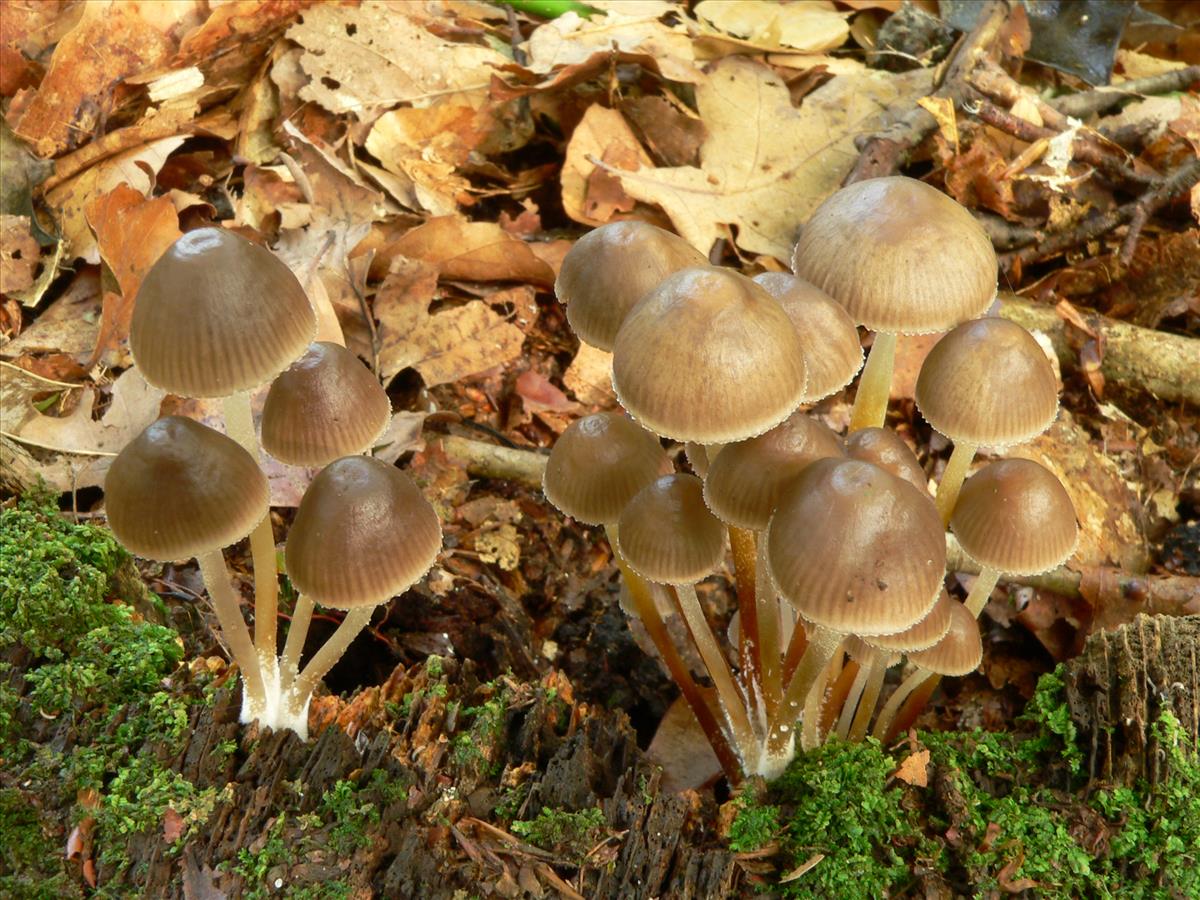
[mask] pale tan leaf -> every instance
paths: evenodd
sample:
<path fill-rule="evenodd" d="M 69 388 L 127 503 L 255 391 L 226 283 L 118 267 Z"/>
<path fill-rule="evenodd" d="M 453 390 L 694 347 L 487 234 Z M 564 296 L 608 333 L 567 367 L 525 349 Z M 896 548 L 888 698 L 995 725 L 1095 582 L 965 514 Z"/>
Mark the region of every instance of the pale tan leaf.
<path fill-rule="evenodd" d="M 10 296 L 31 287 L 40 257 L 40 249 L 37 241 L 32 235 L 30 229 L 31 221 L 29 217 L 4 214 L 0 216 L 0 293 Z"/>
<path fill-rule="evenodd" d="M 653 162 L 641 145 L 620 112 L 595 104 L 589 107 L 570 138 L 560 179 L 564 211 L 575 221 L 594 226 L 602 225 L 611 220 L 615 212 L 630 212 L 635 202 L 624 192 L 618 179 L 590 160 L 596 159 L 614 168 L 630 171 L 653 167 Z"/>
<path fill-rule="evenodd" d="M 642 15 L 626 14 L 622 8 L 621 13 L 610 9 L 604 17 L 582 18 L 574 12 L 568 12 L 538 27 L 524 46 L 528 57 L 526 68 L 537 74 L 546 74 L 555 70 L 585 62 L 597 52 L 616 50 L 632 54 L 641 54 L 653 59 L 664 77 L 675 82 L 694 83 L 703 79 L 694 56 L 691 38 L 684 23 L 668 25 L 659 20 L 658 14 Z"/>
<path fill-rule="evenodd" d="M 563 376 L 563 384 L 573 392 L 579 401 L 588 406 L 607 408 L 615 407 L 616 400 L 612 385 L 612 353 L 581 343 L 579 350 Z"/>
<path fill-rule="evenodd" d="M 504 231 L 498 224 L 487 222 L 470 222 L 451 216 L 434 218 L 404 234 L 389 247 L 389 252 L 423 260 L 434 265 L 442 278 L 470 281 L 517 281 L 549 286 L 553 284 L 555 276 L 552 266 L 538 258 L 528 244 Z"/>
<path fill-rule="evenodd" d="M 817 52 L 839 48 L 850 34 L 845 15 L 835 10 L 832 4 L 813 0 L 808 2 L 784 4 L 762 0 L 704 0 L 693 9 L 696 16 L 724 32 L 735 35 L 760 48 L 770 50 L 789 48 L 803 52 Z"/>
<path fill-rule="evenodd" d="M 508 362 L 520 355 L 525 336 L 521 329 L 507 321 L 483 302 L 473 301 L 464 305 L 432 316 L 422 328 L 413 335 L 413 342 L 420 351 L 420 358 L 412 363 L 428 386 L 454 381 Z"/>
<path fill-rule="evenodd" d="M 903 760 L 894 773 L 894 777 L 910 785 L 918 787 L 926 787 L 928 783 L 928 773 L 930 758 L 930 751 L 924 748 L 911 754 Z"/>

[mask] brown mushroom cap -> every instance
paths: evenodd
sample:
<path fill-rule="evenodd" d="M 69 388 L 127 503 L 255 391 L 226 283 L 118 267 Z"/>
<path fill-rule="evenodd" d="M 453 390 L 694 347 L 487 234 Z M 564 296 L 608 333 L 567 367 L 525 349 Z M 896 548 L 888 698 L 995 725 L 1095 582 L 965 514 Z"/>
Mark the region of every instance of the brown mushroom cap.
<path fill-rule="evenodd" d="M 843 651 L 853 660 L 861 665 L 868 665 L 881 654 L 886 667 L 890 667 L 900 660 L 900 654 L 891 652 L 881 647 L 876 647 L 859 637 L 852 635 L 847 635 L 842 646 Z"/>
<path fill-rule="evenodd" d="M 894 431 L 885 427 L 867 427 L 851 433 L 845 439 L 845 454 L 851 458 L 870 462 L 909 482 L 923 492 L 928 492 L 928 480 L 915 454 L 905 441 Z"/>
<path fill-rule="evenodd" d="M 766 532 L 768 569 L 779 591 L 807 620 L 837 632 L 863 634 L 896 634 L 921 621 L 936 604 L 942 585 L 946 556 L 944 530 L 931 497 L 873 464 L 854 460 L 821 459 L 808 466 L 784 491 Z"/>
<path fill-rule="evenodd" d="M 863 640 L 869 645 L 882 650 L 907 653 L 927 649 L 942 639 L 948 632 L 951 626 L 952 606 L 961 604 L 954 600 L 944 589 L 940 592 L 938 600 L 928 615 L 915 625 L 906 630 L 893 635 L 863 636 Z"/>
<path fill-rule="evenodd" d="M 742 528 L 761 530 L 765 528 L 785 485 L 813 461 L 823 458 L 844 456 L 840 438 L 823 424 L 801 412 L 796 412 L 781 424 L 759 436 L 724 446 L 710 464 L 704 482 L 704 497 L 710 509 L 724 521 Z"/>
<path fill-rule="evenodd" d="M 792 321 L 801 340 L 808 379 L 803 402 L 814 402 L 835 393 L 850 382 L 862 367 L 864 355 L 855 323 L 843 306 L 812 284 L 786 273 L 763 273 L 753 279 L 774 297 Z"/>
<path fill-rule="evenodd" d="M 621 403 L 642 425 L 663 436 L 709 444 L 741 440 L 768 431 L 794 411 L 804 393 L 806 380 L 802 350 L 795 328 L 778 303 L 762 288 L 737 273 L 717 268 L 689 268 L 673 274 L 638 302 L 625 319 L 614 344 L 613 387 Z"/>
<path fill-rule="evenodd" d="M 670 469 L 670 463 L 657 437 L 620 413 L 603 412 L 579 418 L 564 431 L 553 446 L 543 477 L 543 490 L 549 502 L 563 513 L 585 524 L 600 525 L 616 522 L 622 511 L 636 493 Z"/>
<path fill-rule="evenodd" d="M 343 609 L 380 604 L 410 587 L 433 566 L 443 542 L 437 514 L 412 481 L 399 469 L 367 456 L 349 456 L 331 463 L 316 476 L 305 493 L 288 536 L 285 554 L 288 574 L 297 590 L 323 605 Z"/>
<path fill-rule="evenodd" d="M 690 474 L 673 474 L 661 477 L 637 493 L 620 514 L 618 548 L 633 569 L 651 582 L 674 584 L 693 584 L 711 573 L 724 556 L 724 528 L 703 503 L 701 480 Z"/>
<path fill-rule="evenodd" d="M 578 240 L 564 258 L 554 287 L 558 299 L 565 304 L 568 322 L 580 340 L 606 351 L 611 350 L 618 331 L 626 315 L 638 300 L 671 274 L 683 268 L 704 265 L 708 262 L 704 255 L 681 237 L 642 221 L 628 220 L 609 223 L 594 230 Z"/>
<path fill-rule="evenodd" d="M 938 431 L 952 440 L 978 445 L 1003 446 L 1026 441 L 1047 429 L 1057 415 L 1057 387 L 1054 372 L 1042 348 L 1026 329 L 1001 317 L 988 317 L 962 324 L 941 338 L 926 357 L 917 380 L 914 400 L 925 419 Z"/>
<path fill-rule="evenodd" d="M 247 451 L 229 437 L 188 418 L 170 416 L 156 420 L 124 448 L 113 461 L 105 479 L 106 512 L 110 528 L 131 553 L 148 559 L 167 561 L 192 557 L 233 544 L 253 531 L 269 510 L 268 481 Z"/>
<path fill-rule="evenodd" d="M 981 565 L 1002 572 L 1026 576 L 1042 573 L 1063 563 L 1074 550 L 1078 532 L 1073 504 L 1068 493 L 1054 474 L 1036 462 L 1024 459 L 1008 459 L 990 463 L 966 480 L 958 499 L 950 524 L 964 551 Z"/>
<path fill-rule="evenodd" d="M 820 205 L 803 229 L 793 257 L 793 270 L 843 304 L 854 320 L 872 330 L 890 333 L 927 333 L 943 331 L 985 312 L 996 294 L 998 264 L 990 239 L 975 218 L 954 200 L 922 182 L 901 175 L 859 181 L 837 191 Z"/>
<path fill-rule="evenodd" d="M 269 251 L 223 228 L 202 228 L 184 234 L 153 265 L 140 285 L 131 323 L 130 347 L 137 365 L 148 382 L 171 393 L 191 397 L 223 397 L 266 383 L 306 349 L 316 330 L 316 316 L 303 289 L 288 267 Z"/>
<path fill-rule="evenodd" d="M 953 600 L 950 610 L 950 627 L 945 636 L 930 648 L 910 653 L 909 658 L 912 663 L 931 672 L 948 677 L 962 677 L 976 670 L 982 661 L 982 644 L 977 620 L 962 603 Z"/>
<path fill-rule="evenodd" d="M 352 352 L 335 343 L 316 342 L 273 381 L 263 409 L 261 437 L 263 448 L 278 460 L 291 465 L 320 466 L 342 456 L 363 452 L 382 434 L 390 419 L 390 403 L 380 383 Z"/>

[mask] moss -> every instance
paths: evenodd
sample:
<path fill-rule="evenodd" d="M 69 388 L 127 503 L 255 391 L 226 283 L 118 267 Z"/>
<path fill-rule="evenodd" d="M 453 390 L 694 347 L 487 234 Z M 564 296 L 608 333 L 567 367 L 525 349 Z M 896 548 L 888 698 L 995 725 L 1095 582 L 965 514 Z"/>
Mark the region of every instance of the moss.
<path fill-rule="evenodd" d="M 59 860 L 62 854 L 62 844 L 47 834 L 33 804 L 16 788 L 2 788 L 0 792 L 0 896 L 29 898 L 33 900 L 55 900 L 62 897 L 76 896 L 80 893 L 63 870 Z"/>
<path fill-rule="evenodd" d="M 509 701 L 509 691 L 497 682 L 490 682 L 482 686 L 482 690 L 492 690 L 493 696 L 481 705 L 463 708 L 460 715 L 463 720 L 471 723 L 468 730 L 455 736 L 453 743 L 453 759 L 458 766 L 472 770 L 476 775 L 499 775 L 500 762 L 495 760 L 504 728 L 506 711 Z"/>
<path fill-rule="evenodd" d="M 330 826 L 327 835 L 328 849 L 338 856 L 349 856 L 357 849 L 370 845 L 369 829 L 380 822 L 380 814 L 375 804 L 361 798 L 356 787 L 352 782 L 340 780 L 323 794 L 318 813 L 322 820 Z"/>
<path fill-rule="evenodd" d="M 606 825 L 606 820 L 603 811 L 597 806 L 574 812 L 543 808 L 534 819 L 511 822 L 511 830 L 537 846 L 578 862 L 582 861 L 588 852 L 599 842 Z"/>

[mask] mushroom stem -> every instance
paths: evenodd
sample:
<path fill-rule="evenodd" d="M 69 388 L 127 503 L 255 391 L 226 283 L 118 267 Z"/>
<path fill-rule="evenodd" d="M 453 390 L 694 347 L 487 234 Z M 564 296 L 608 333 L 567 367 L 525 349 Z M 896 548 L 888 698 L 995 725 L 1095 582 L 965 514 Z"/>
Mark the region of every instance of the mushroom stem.
<path fill-rule="evenodd" d="M 747 688 L 748 705 L 753 708 L 757 705 L 763 670 L 761 642 L 762 631 L 766 624 L 763 618 L 764 612 L 758 600 L 755 535 L 752 531 L 730 525 L 728 529 L 734 565 L 740 622 L 739 637 L 739 663 L 743 679 Z"/>
<path fill-rule="evenodd" d="M 843 702 L 836 726 L 827 737 L 828 741 L 835 736 L 842 740 L 848 740 L 851 724 L 856 716 L 856 712 L 870 677 L 873 666 L 870 662 L 865 666 L 859 665 L 852 684 Z"/>
<path fill-rule="evenodd" d="M 712 710 L 672 642 L 645 580 L 631 569 L 618 550 L 618 530 L 615 523 L 605 526 L 615 560 L 627 587 L 632 603 L 650 638 L 705 734 L 727 777 L 733 785 L 741 784 L 742 768 Z"/>
<path fill-rule="evenodd" d="M 896 343 L 896 335 L 877 331 L 866 363 L 861 375 L 851 414 L 850 431 L 882 426 L 885 421 L 893 372 Z"/>
<path fill-rule="evenodd" d="M 803 705 L 803 728 L 801 738 L 802 750 L 811 750 L 819 744 L 819 721 L 821 705 L 826 685 L 822 676 L 844 639 L 842 635 L 820 626 L 814 626 L 808 637 L 807 647 L 793 676 L 785 691 L 779 714 L 772 727 L 768 740 L 768 753 L 772 748 L 781 749 L 787 740 L 787 731 L 797 718 L 796 711 Z"/>
<path fill-rule="evenodd" d="M 918 667 L 915 671 L 906 678 L 896 689 L 885 704 L 878 717 L 872 735 L 883 743 L 888 739 L 892 723 L 898 711 L 908 696 L 916 690 L 929 679 L 939 677 L 923 668 Z"/>
<path fill-rule="evenodd" d="M 984 567 L 976 579 L 964 603 L 969 612 L 978 619 L 998 581 L 1001 573 L 997 570 Z"/>
<path fill-rule="evenodd" d="M 797 619 L 794 625 L 783 662 L 781 682 L 785 684 L 790 683 L 806 651 L 808 638 L 804 624 Z"/>
<path fill-rule="evenodd" d="M 847 659 L 842 666 L 836 677 L 826 679 L 832 682 L 830 686 L 826 703 L 822 711 L 820 727 L 823 733 L 827 733 L 836 726 L 837 715 L 841 707 L 846 704 L 849 692 L 858 674 L 860 667 L 858 663 L 852 659 Z M 832 676 L 833 668 L 832 663 L 828 671 Z"/>
<path fill-rule="evenodd" d="M 285 694 L 289 691 L 299 672 L 299 663 L 311 621 L 314 608 L 314 603 L 309 595 L 300 594 L 293 612 L 280 665 L 281 673 L 281 688 Z"/>
<path fill-rule="evenodd" d="M 342 622 L 306 666 L 294 682 L 292 692 L 293 704 L 298 707 L 306 702 L 318 683 L 340 659 L 353 641 L 369 623 L 375 608 L 373 604 L 353 608 L 347 612 Z"/>
<path fill-rule="evenodd" d="M 778 597 L 768 574 L 766 564 L 766 542 L 764 534 L 757 535 L 757 550 L 755 584 L 755 601 L 758 613 L 760 670 L 762 687 L 769 722 L 775 716 L 782 698 L 781 657 L 781 609 Z"/>
<path fill-rule="evenodd" d="M 976 445 L 963 442 L 956 442 L 938 487 L 935 501 L 944 525 L 948 525 L 969 467 L 974 458 L 977 449 Z"/>
<path fill-rule="evenodd" d="M 735 741 L 748 765 L 751 763 L 752 751 L 757 743 L 747 714 L 746 702 L 734 681 L 729 665 L 705 617 L 693 584 L 676 585 L 682 613 L 728 717 Z"/>
<path fill-rule="evenodd" d="M 943 676 L 931 674 L 915 688 L 896 714 L 883 739 L 885 743 L 894 740 L 896 735 L 906 732 L 912 725 L 926 706 L 942 680 Z"/>
<path fill-rule="evenodd" d="M 277 609 L 278 583 L 275 544 L 269 509 L 267 514 L 251 534 L 250 539 L 255 589 L 255 629 L 254 642 L 259 652 L 273 659 L 276 655 Z M 260 459 L 251 410 L 249 392 L 240 391 L 224 399 L 223 408 L 227 433 L 245 449 L 256 462 Z"/>
<path fill-rule="evenodd" d="M 869 674 L 847 737 L 852 742 L 862 741 L 867 735 L 870 721 L 878 702 L 887 668 L 886 660 L 882 654 L 876 652 L 867 667 Z"/>
<path fill-rule="evenodd" d="M 229 646 L 233 659 L 241 669 L 246 689 L 246 699 L 240 719 L 243 723 L 252 721 L 265 711 L 266 705 L 265 689 L 258 656 L 253 644 L 232 585 L 231 577 L 220 548 L 196 556 L 199 567 L 222 632 Z"/>

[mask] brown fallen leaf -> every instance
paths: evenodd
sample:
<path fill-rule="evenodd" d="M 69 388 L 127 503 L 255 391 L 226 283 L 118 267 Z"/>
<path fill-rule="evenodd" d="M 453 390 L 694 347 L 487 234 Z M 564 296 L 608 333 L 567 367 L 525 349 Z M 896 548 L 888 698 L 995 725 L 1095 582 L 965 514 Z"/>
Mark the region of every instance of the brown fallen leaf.
<path fill-rule="evenodd" d="M 436 267 L 442 279 L 473 281 L 519 281 L 548 287 L 553 285 L 555 275 L 552 266 L 537 257 L 529 244 L 509 235 L 497 223 L 468 221 L 451 216 L 433 218 L 404 234 L 387 248 L 389 255 L 401 255 L 428 262 Z"/>
<path fill-rule="evenodd" d="M 691 708 L 683 697 L 678 697 L 670 706 L 660 722 L 646 752 L 649 759 L 663 768 L 662 788 L 665 792 L 676 793 L 687 790 L 696 790 L 711 782 L 721 775 L 721 766 Z M 715 690 L 701 688 L 710 704 L 715 701 Z"/>
<path fill-rule="evenodd" d="M 416 368 L 428 386 L 454 381 L 509 362 L 520 355 L 525 336 L 521 329 L 510 323 L 480 300 L 431 315 L 414 330 L 405 335 L 394 334 L 381 325 L 380 369 L 387 380 L 406 367 Z"/>
<path fill-rule="evenodd" d="M 857 135 L 878 130 L 890 115 L 888 107 L 907 108 L 930 89 L 932 75 L 924 69 L 898 75 L 865 69 L 836 77 L 807 96 L 799 111 L 792 106 L 787 86 L 770 68 L 744 57 L 728 57 L 716 63 L 706 79 L 696 87 L 696 102 L 708 134 L 701 150 L 702 167 L 675 167 L 624 172 L 611 168 L 632 198 L 661 205 L 682 236 L 705 253 L 732 225 L 738 227 L 737 243 L 743 250 L 788 260 L 799 226 L 825 197 L 836 189 L 858 156 L 853 141 Z"/>
<path fill-rule="evenodd" d="M 816 2 L 781 4 L 759 0 L 704 0 L 692 10 L 696 17 L 727 33 L 739 36 L 752 46 L 765 50 L 777 51 L 782 48 L 808 53 L 834 49 L 841 46 L 849 35 L 849 27 L 845 15 L 835 10 L 832 3 Z"/>
<path fill-rule="evenodd" d="M 617 403 L 612 386 L 612 354 L 587 344 L 581 344 L 578 352 L 563 376 L 564 385 L 575 394 L 576 398 L 584 405 L 604 409 L 614 408 Z"/>
<path fill-rule="evenodd" d="M 101 306 L 100 274 L 95 267 L 83 267 L 62 295 L 42 310 L 34 322 L 12 340 L 0 347 L 0 355 L 11 360 L 26 354 L 58 353 L 86 359 L 95 347 Z"/>
<path fill-rule="evenodd" d="M 456 170 L 467 161 L 468 156 L 486 137 L 486 130 L 481 127 L 483 121 L 472 107 L 458 102 L 441 102 L 427 108 L 404 108 L 385 113 L 376 121 L 367 137 L 366 147 L 381 163 L 385 169 L 404 180 L 411 188 L 405 191 L 405 206 L 437 215 L 453 214 L 468 196 L 469 181 Z"/>
<path fill-rule="evenodd" d="M 620 180 L 592 161 L 597 159 L 608 167 L 629 171 L 653 167 L 653 162 L 643 148 L 620 112 L 595 104 L 588 108 L 572 135 L 568 145 L 560 179 L 564 211 L 574 220 L 588 225 L 599 226 L 611 221 L 616 213 L 633 211 L 634 202 L 623 189 Z"/>
<path fill-rule="evenodd" d="M 40 249 L 37 241 L 30 232 L 31 219 L 27 216 L 0 214 L 0 293 L 8 297 L 25 290 L 34 283 L 34 277 L 40 258 Z"/>
<path fill-rule="evenodd" d="M 306 50 L 299 63 L 311 81 L 298 92 L 302 99 L 316 103 L 335 114 L 352 113 L 369 121 L 384 108 L 407 102 L 417 105 L 432 98 L 462 91 L 479 91 L 488 88 L 494 67 L 509 60 L 491 47 L 445 41 L 424 28 L 404 4 L 397 6 L 369 0 L 358 7 L 319 4 L 302 12 L 299 22 L 287 30 L 287 36 Z"/>
<path fill-rule="evenodd" d="M 171 43 L 160 30 L 146 21 L 137 4 L 83 3 L 83 17 L 56 46 L 48 70 L 33 99 L 13 126 L 16 132 L 30 142 L 41 157 L 48 158 L 86 142 L 99 124 L 115 108 L 115 88 L 125 77 L 165 62 L 173 50 Z"/>
<path fill-rule="evenodd" d="M 903 760 L 892 776 L 908 784 L 919 787 L 926 787 L 928 783 L 928 773 L 930 757 L 930 752 L 926 747 L 910 754 Z"/>
<path fill-rule="evenodd" d="M 126 346 L 135 301 L 142 278 L 152 265 L 181 235 L 174 205 L 166 195 L 148 200 L 138 191 L 123 183 L 85 205 L 85 216 L 97 239 L 101 256 L 120 287 L 120 294 L 105 291 L 99 331 L 91 359 L 86 367 L 90 368 L 112 351 L 117 351 L 115 357 L 106 360 L 111 367 L 124 367 L 130 363 Z"/>

